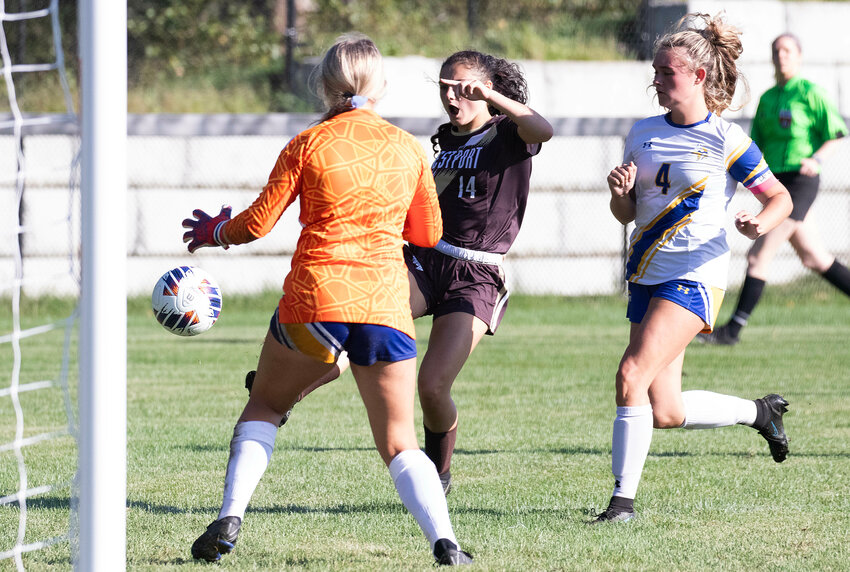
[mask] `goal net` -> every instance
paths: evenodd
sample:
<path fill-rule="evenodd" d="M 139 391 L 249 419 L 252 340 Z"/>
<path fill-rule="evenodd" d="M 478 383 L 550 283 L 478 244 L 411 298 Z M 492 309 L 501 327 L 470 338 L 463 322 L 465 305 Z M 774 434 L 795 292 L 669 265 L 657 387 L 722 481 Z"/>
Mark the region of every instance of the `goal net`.
<path fill-rule="evenodd" d="M 126 99 L 121 54 L 110 71 L 96 50 L 109 40 L 111 49 L 124 53 L 126 7 L 107 0 L 81 0 L 60 6 L 60 0 L 0 0 L 0 49 L 4 90 L 0 90 L 0 361 L 0 537 L 0 569 L 12 562 L 18 570 L 63 562 L 83 570 L 115 570 L 124 568 L 126 321 L 126 280 L 124 276 L 124 243 L 114 227 L 124 222 L 121 207 L 126 188 L 122 142 L 126 133 Z M 71 10 L 79 9 L 79 74 L 68 73 L 59 9 Z M 110 72 L 118 79 L 117 113 L 109 104 L 96 109 L 103 97 L 115 97 L 104 78 Z M 104 171 L 100 164 L 111 164 L 113 198 L 103 197 Z M 110 136 L 111 155 L 94 159 Z M 107 237 L 118 245 L 105 248 L 96 245 Z M 108 329 L 103 316 L 108 311 L 112 317 Z M 107 276 L 106 265 L 116 274 Z M 83 113 L 74 109 L 78 100 Z"/>

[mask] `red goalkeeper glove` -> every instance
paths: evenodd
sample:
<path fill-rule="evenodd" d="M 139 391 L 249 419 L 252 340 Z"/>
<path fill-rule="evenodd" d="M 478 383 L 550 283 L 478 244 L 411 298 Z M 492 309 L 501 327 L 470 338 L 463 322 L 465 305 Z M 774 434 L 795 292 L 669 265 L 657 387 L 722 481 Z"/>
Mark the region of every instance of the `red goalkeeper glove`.
<path fill-rule="evenodd" d="M 194 219 L 188 218 L 183 220 L 182 227 L 191 229 L 183 234 L 183 242 L 188 243 L 188 249 L 190 253 L 194 253 L 198 249 L 204 247 L 209 247 L 220 246 L 226 249 L 230 246 L 222 240 L 220 233 L 222 227 L 231 217 L 232 206 L 224 205 L 221 209 L 219 215 L 213 218 L 200 209 L 193 210 L 193 215 Z"/>

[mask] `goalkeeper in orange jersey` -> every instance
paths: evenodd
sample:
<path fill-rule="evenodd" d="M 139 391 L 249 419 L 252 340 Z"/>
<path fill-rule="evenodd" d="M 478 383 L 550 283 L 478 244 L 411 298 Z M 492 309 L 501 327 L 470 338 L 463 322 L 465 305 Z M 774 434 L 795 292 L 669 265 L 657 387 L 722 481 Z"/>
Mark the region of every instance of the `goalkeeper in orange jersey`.
<path fill-rule="evenodd" d="M 411 135 L 380 118 L 372 109 L 385 90 L 382 57 L 373 42 L 362 35 L 342 36 L 326 54 L 319 67 L 319 92 L 328 109 L 319 124 L 299 134 L 284 148 L 261 194 L 250 207 L 230 220 L 228 208 L 213 218 L 198 210 L 184 224 L 190 253 L 203 246 L 222 246 L 250 242 L 268 233 L 288 206 L 298 198 L 302 230 L 279 305 L 275 311 L 260 356 L 250 397 L 234 429 L 225 479 L 223 501 L 218 517 L 192 545 L 192 557 L 213 561 L 233 549 L 248 502 L 270 460 L 278 426 L 299 395 L 310 384 L 335 369 L 338 357 L 345 350 L 368 415 L 378 451 L 387 465 L 399 495 L 424 532 L 438 564 L 467 564 L 473 559 L 458 547 L 435 466 L 418 447 L 413 419 L 416 366 L 415 336 L 409 301 L 409 285 L 401 248 L 404 241 L 430 248 L 439 242 L 443 230 L 434 180 L 419 142 Z"/>

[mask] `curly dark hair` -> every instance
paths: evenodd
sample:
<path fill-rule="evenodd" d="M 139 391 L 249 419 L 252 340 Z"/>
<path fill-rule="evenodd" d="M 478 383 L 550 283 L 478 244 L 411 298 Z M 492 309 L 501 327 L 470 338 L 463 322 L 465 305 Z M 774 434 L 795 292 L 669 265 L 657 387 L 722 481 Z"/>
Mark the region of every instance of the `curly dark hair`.
<path fill-rule="evenodd" d="M 492 82 L 495 91 L 513 100 L 526 104 L 528 99 L 528 90 L 526 81 L 518 65 L 507 60 L 473 50 L 458 51 L 448 57 L 441 65 L 440 76 L 451 67 L 460 64 L 468 67 L 479 72 L 482 77 Z M 451 129 L 451 123 L 444 123 L 438 127 L 437 131 L 430 139 L 435 155 L 438 150 L 438 138 Z M 491 116 L 501 114 L 499 110 L 492 106 L 487 106 Z"/>

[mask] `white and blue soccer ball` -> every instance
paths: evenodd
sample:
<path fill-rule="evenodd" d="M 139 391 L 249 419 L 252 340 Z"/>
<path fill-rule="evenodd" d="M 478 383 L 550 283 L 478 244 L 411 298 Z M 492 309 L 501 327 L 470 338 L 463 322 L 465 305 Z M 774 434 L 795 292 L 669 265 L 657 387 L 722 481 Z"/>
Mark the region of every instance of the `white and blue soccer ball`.
<path fill-rule="evenodd" d="M 152 309 L 157 320 L 166 330 L 181 336 L 194 336 L 209 330 L 216 322 L 220 314 L 222 306 L 221 291 L 216 281 L 208 272 L 194 266 L 181 266 L 168 271 L 159 278 L 152 292 Z"/>

